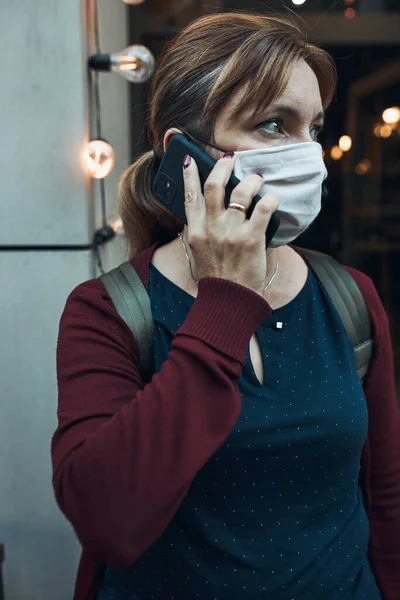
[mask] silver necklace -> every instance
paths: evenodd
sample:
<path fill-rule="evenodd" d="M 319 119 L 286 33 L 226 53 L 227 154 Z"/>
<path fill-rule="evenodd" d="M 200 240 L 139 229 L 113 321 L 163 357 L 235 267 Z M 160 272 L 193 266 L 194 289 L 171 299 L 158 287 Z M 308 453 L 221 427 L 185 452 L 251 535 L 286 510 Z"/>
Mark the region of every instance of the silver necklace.
<path fill-rule="evenodd" d="M 177 235 L 180 239 L 183 246 L 186 257 L 188 262 L 191 275 L 192 279 L 196 282 L 196 285 L 198 282 L 194 276 L 191 262 L 183 236 L 183 235 L 182 231 Z M 276 276 L 279 270 L 279 258 L 276 263 L 275 269 L 274 272 L 266 285 L 263 290 L 263 293 L 269 288 Z"/>

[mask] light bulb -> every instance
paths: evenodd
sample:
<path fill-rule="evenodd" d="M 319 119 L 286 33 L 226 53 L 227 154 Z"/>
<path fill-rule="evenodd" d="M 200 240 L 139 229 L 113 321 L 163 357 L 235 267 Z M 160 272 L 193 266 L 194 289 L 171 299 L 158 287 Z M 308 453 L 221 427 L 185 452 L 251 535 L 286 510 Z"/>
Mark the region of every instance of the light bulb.
<path fill-rule="evenodd" d="M 340 137 L 339 142 L 338 144 L 341 151 L 346 152 L 350 150 L 352 146 L 352 141 L 351 137 L 347 135 L 344 135 Z"/>
<path fill-rule="evenodd" d="M 303 5 L 306 1 L 307 0 L 292 0 L 292 4 L 296 5 L 297 6 Z"/>
<path fill-rule="evenodd" d="M 111 173 L 115 165 L 115 151 L 109 143 L 100 139 L 88 142 L 84 150 L 83 159 L 90 176 L 96 179 L 103 179 Z"/>
<path fill-rule="evenodd" d="M 140 83 L 144 82 L 150 78 L 154 70 L 155 60 L 151 52 L 144 45 L 133 45 L 118 53 L 111 54 L 110 58 L 111 66 L 111 70 L 120 74 L 125 77 L 128 81 L 135 83 Z"/>
<path fill-rule="evenodd" d="M 379 134 L 380 132 L 380 137 L 385 138 L 389 138 L 392 134 L 392 127 L 388 124 L 383 124 L 380 128 Z"/>
<path fill-rule="evenodd" d="M 397 124 L 400 120 L 400 108 L 398 107 L 390 107 L 383 111 L 382 116 L 383 121 L 388 124 Z"/>
<path fill-rule="evenodd" d="M 142 83 L 149 79 L 154 70 L 155 60 L 153 55 L 148 48 L 142 45 L 133 45 L 120 52 L 111 54 L 99 54 L 90 56 L 88 62 L 91 69 L 98 71 L 112 71 L 118 73 L 130 82 L 137 83 Z"/>
<path fill-rule="evenodd" d="M 372 162 L 368 159 L 364 159 L 359 162 L 355 168 L 355 170 L 356 174 L 360 175 L 364 175 L 370 171 L 372 167 Z"/>
<path fill-rule="evenodd" d="M 356 15 L 356 11 L 354 8 L 350 7 L 349 7 L 345 9 L 344 14 L 345 18 L 350 20 L 354 18 Z"/>
<path fill-rule="evenodd" d="M 124 229 L 122 219 L 119 217 L 115 218 L 110 218 L 109 223 L 116 235 L 124 235 Z"/>
<path fill-rule="evenodd" d="M 330 155 L 333 160 L 339 160 L 342 158 L 343 154 L 343 153 L 339 146 L 337 145 L 336 145 L 331 148 Z"/>
<path fill-rule="evenodd" d="M 380 123 L 378 123 L 374 125 L 373 130 L 374 135 L 379 138 L 380 136 L 381 138 L 381 130 L 382 124 Z"/>
<path fill-rule="evenodd" d="M 129 5 L 137 5 L 141 4 L 146 0 L 123 0 L 123 2 Z"/>

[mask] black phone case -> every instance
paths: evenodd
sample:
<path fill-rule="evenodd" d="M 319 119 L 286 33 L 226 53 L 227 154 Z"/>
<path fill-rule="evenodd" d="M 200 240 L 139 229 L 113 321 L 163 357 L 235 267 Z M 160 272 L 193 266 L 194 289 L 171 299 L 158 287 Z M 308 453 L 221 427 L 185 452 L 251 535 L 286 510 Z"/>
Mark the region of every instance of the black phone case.
<path fill-rule="evenodd" d="M 165 153 L 153 183 L 153 194 L 157 200 L 171 211 L 174 215 L 187 224 L 184 203 L 185 197 L 183 175 L 183 162 L 185 155 L 190 155 L 196 162 L 199 172 L 202 188 L 211 171 L 217 162 L 196 144 L 181 134 L 175 134 L 172 138 Z M 280 218 L 275 212 L 271 218 L 266 233 L 266 248 L 268 247 L 280 224 Z M 226 187 L 224 203 L 227 209 L 232 191 L 241 182 L 238 178 L 232 175 Z M 262 197 L 258 195 L 253 198 L 252 202 L 245 217 L 250 218 L 256 204 Z"/>

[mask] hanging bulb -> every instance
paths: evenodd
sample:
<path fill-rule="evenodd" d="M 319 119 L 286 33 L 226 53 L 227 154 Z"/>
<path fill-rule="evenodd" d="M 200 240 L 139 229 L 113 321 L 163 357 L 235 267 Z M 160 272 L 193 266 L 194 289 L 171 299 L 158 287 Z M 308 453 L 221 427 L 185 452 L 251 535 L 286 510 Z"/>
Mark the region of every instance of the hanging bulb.
<path fill-rule="evenodd" d="M 342 152 L 346 152 L 350 150 L 352 146 L 352 141 L 351 137 L 347 135 L 342 135 L 344 136 L 341 136 L 338 143 L 339 147 Z"/>
<path fill-rule="evenodd" d="M 354 8 L 350 7 L 349 7 L 345 9 L 344 14 L 345 18 L 349 20 L 353 19 L 356 15 L 356 11 Z"/>
<path fill-rule="evenodd" d="M 383 124 L 380 128 L 379 133 L 379 137 L 385 138 L 389 138 L 392 134 L 393 132 L 392 127 L 388 124 Z"/>
<path fill-rule="evenodd" d="M 111 54 L 111 70 L 121 74 L 129 81 L 135 83 L 139 83 L 144 82 L 150 78 L 154 70 L 155 61 L 151 52 L 144 45 L 134 45 L 127 48 L 123 51 L 119 53 Z"/>
<path fill-rule="evenodd" d="M 387 124 L 392 124 L 394 125 L 400 122 L 400 108 L 398 107 L 390 107 L 383 111 L 382 116 L 383 121 Z"/>
<path fill-rule="evenodd" d="M 359 175 L 364 175 L 370 171 L 372 167 L 372 162 L 368 159 L 363 159 L 356 165 L 355 170 L 356 174 Z"/>
<path fill-rule="evenodd" d="M 338 145 L 336 145 L 331 148 L 330 155 L 333 160 L 339 160 L 342 158 L 343 154 L 343 152 Z"/>
<path fill-rule="evenodd" d="M 292 4 L 296 5 L 297 6 L 303 5 L 306 1 L 307 0 L 292 0 Z"/>
<path fill-rule="evenodd" d="M 155 60 L 149 49 L 142 45 L 133 45 L 120 52 L 106 55 L 94 55 L 89 58 L 89 67 L 94 70 L 103 71 L 112 71 L 120 74 L 130 82 L 137 83 L 142 83 L 148 80 L 151 76 L 154 70 Z"/>
<path fill-rule="evenodd" d="M 114 168 L 116 159 L 115 152 L 112 146 L 104 140 L 98 139 L 96 140 L 92 140 L 87 143 L 84 152 L 83 157 L 85 165 L 91 177 L 98 179 L 102 179 L 109 175 Z"/>
<path fill-rule="evenodd" d="M 109 222 L 108 220 L 110 226 L 111 226 L 116 235 L 124 235 L 124 229 L 122 220 L 118 215 L 115 219 L 115 217 L 110 217 Z"/>

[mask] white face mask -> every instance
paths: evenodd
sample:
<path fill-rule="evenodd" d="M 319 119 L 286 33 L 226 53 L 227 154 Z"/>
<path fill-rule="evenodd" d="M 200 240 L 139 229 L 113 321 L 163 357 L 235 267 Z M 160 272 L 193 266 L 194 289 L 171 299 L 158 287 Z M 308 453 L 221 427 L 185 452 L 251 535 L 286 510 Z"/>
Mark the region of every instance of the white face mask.
<path fill-rule="evenodd" d="M 303 233 L 317 217 L 321 209 L 322 184 L 327 175 L 320 144 L 313 142 L 307 142 L 262 149 L 235 152 L 236 162 L 234 173 L 239 179 L 243 179 L 246 175 L 257 173 L 264 177 L 265 183 L 260 193 L 261 197 L 268 192 L 276 195 L 281 202 L 278 211 L 281 221 L 280 226 L 269 247 L 275 248 L 290 243 Z"/>

